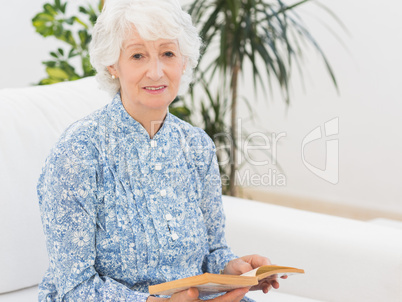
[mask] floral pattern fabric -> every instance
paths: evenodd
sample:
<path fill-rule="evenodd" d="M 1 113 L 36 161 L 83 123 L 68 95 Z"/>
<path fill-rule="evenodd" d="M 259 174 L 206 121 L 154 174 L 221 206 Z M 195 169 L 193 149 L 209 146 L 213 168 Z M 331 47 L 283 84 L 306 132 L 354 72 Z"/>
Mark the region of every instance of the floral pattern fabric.
<path fill-rule="evenodd" d="M 39 287 L 39 301 L 145 301 L 148 296 L 148 286 L 159 283 L 208 272 L 219 273 L 226 263 L 236 257 L 227 246 L 224 235 L 224 216 L 222 207 L 219 171 L 213 142 L 202 129 L 196 128 L 168 113 L 162 126 L 152 140 L 145 129 L 126 112 L 118 93 L 110 104 L 70 126 L 61 137 L 47 159 L 38 183 L 38 193 L 43 226 L 46 237 L 49 260 L 49 267 Z"/>

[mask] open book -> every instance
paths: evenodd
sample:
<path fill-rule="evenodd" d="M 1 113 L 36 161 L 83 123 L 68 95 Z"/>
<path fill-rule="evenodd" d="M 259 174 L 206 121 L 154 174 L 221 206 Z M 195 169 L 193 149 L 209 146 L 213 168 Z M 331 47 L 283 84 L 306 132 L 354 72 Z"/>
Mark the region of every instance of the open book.
<path fill-rule="evenodd" d="M 272 278 L 280 277 L 284 275 L 299 274 L 304 273 L 304 270 L 291 267 L 272 265 L 266 265 L 250 271 L 242 275 L 237 275 L 215 274 L 208 273 L 159 284 L 157 285 L 149 286 L 149 293 L 153 295 L 165 295 L 169 296 L 177 292 L 185 290 L 195 286 L 199 291 L 201 296 L 203 296 L 216 293 L 225 292 L 238 288 L 253 286 L 258 284 L 260 280 L 271 277 Z"/>

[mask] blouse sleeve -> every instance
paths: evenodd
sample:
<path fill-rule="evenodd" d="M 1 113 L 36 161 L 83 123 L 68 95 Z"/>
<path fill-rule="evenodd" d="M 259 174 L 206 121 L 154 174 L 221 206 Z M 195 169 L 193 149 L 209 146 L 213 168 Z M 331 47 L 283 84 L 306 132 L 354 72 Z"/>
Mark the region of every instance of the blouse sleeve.
<path fill-rule="evenodd" d="M 204 217 L 205 224 L 207 229 L 209 249 L 209 253 L 205 258 L 203 265 L 203 271 L 213 273 L 219 273 L 229 261 L 235 259 L 237 257 L 226 243 L 225 234 L 225 217 L 222 204 L 221 181 L 218 163 L 216 153 L 216 149 L 212 141 L 208 138 L 210 143 L 209 144 L 207 160 L 206 174 L 204 180 L 201 207 Z"/>
<path fill-rule="evenodd" d="M 97 224 L 98 189 L 97 182 L 100 173 L 97 161 L 96 149 L 83 138 L 70 139 L 64 138 L 57 146 L 47 160 L 38 184 L 38 193 L 43 227 L 46 238 L 50 266 L 40 287 L 39 301 L 146 301 L 148 294 L 133 291 L 126 286 L 109 277 L 99 275 L 95 268 L 95 259 L 96 255 L 95 242 L 96 229 L 103 227 Z"/>

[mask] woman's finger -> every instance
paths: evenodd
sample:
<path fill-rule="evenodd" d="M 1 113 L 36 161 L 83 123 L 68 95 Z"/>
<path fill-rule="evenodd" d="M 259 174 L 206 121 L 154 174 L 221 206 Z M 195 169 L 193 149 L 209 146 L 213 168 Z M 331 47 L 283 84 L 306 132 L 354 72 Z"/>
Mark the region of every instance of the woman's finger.
<path fill-rule="evenodd" d="M 197 288 L 190 288 L 190 289 L 173 294 L 169 300 L 167 301 L 176 302 L 188 302 L 195 301 L 193 302 L 200 301 L 198 297 L 199 297 L 199 293 Z"/>
<path fill-rule="evenodd" d="M 245 295 L 249 290 L 249 288 L 241 288 L 234 290 L 227 293 L 223 295 L 218 297 L 211 300 L 207 300 L 207 301 L 220 302 L 239 302 L 243 299 Z"/>
<path fill-rule="evenodd" d="M 272 282 L 271 280 L 271 284 L 274 289 L 278 289 L 279 287 L 280 286 L 278 281 L 277 280 L 273 280 Z"/>

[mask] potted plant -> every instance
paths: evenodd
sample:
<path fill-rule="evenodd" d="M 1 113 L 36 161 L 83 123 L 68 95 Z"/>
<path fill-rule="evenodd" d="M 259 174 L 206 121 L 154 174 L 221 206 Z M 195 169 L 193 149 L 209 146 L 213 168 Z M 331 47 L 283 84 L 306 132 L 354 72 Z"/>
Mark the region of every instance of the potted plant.
<path fill-rule="evenodd" d="M 301 66 L 302 59 L 304 52 L 303 44 L 313 46 L 323 60 L 329 75 L 337 89 L 337 84 L 334 74 L 326 57 L 316 41 L 304 25 L 297 13 L 298 8 L 309 0 L 299 1 L 291 5 L 287 5 L 280 0 L 206 0 L 204 1 L 194 1 L 189 6 L 188 10 L 197 26 L 204 44 L 203 55 L 200 60 L 196 74 L 198 78 L 197 82 L 201 83 L 206 95 L 201 106 L 201 111 L 204 122 L 204 127 L 211 136 L 225 130 L 225 120 L 230 120 L 227 127 L 230 134 L 231 142 L 229 146 L 221 148 L 230 159 L 228 163 L 221 168 L 221 172 L 229 176 L 229 183 L 224 190 L 231 195 L 236 195 L 235 173 L 238 168 L 236 156 L 240 138 L 236 137 L 237 121 L 237 109 L 239 98 L 238 92 L 240 75 L 248 74 L 252 76 L 255 90 L 260 87 L 266 92 L 265 87 L 276 83 L 282 93 L 282 98 L 288 105 L 290 101 L 289 86 L 292 76 L 292 69 L 295 64 Z M 216 146 L 227 144 L 226 138 L 220 135 L 215 137 Z M 212 92 L 209 83 L 216 83 L 216 92 Z M 329 10 L 323 7 L 334 18 L 339 21 Z M 244 97 L 242 101 L 249 102 Z M 244 66 L 251 66 L 248 70 Z"/>

